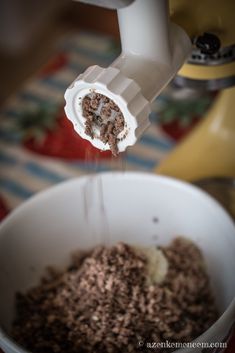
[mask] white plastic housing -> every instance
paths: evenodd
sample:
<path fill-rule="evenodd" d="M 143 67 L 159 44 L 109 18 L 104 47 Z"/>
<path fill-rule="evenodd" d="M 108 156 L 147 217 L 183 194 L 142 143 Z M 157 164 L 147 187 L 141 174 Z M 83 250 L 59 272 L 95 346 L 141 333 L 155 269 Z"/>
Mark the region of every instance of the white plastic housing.
<path fill-rule="evenodd" d="M 68 117 L 72 122 L 76 131 L 84 138 L 88 140 L 96 147 L 103 150 L 110 149 L 108 145 L 103 143 L 97 138 L 93 139 L 85 133 L 85 122 L 80 103 L 84 96 L 92 91 L 103 94 L 114 101 L 119 107 L 124 117 L 126 125 L 125 130 L 117 137 L 121 139 L 125 135 L 125 139 L 118 141 L 118 148 L 120 152 L 124 151 L 128 146 L 133 145 L 149 124 L 149 114 L 151 110 L 151 103 L 175 75 L 186 59 L 191 49 L 191 41 L 185 32 L 178 26 L 169 22 L 168 0 L 136 0 L 129 6 L 118 10 L 118 16 L 122 47 L 122 54 L 106 69 L 95 66 L 89 68 L 82 74 L 77 77 L 70 87 L 66 90 L 65 97 L 66 102 L 65 111 Z"/>
<path fill-rule="evenodd" d="M 149 102 L 144 98 L 139 87 L 136 82 L 122 75 L 121 71 L 115 68 L 111 67 L 104 69 L 97 66 L 91 66 L 83 74 L 78 77 L 66 91 L 65 94 L 66 103 L 65 110 L 67 116 L 73 123 L 75 131 L 83 138 L 89 140 L 97 149 L 106 150 L 110 149 L 109 145 L 104 143 L 98 138 L 92 138 L 85 133 L 85 119 L 82 113 L 82 100 L 84 97 L 92 92 L 100 93 L 113 100 L 120 109 L 124 116 L 125 120 L 125 126 L 123 131 L 118 136 L 119 140 L 118 145 L 119 152 L 123 152 L 128 145 L 133 145 L 149 123 L 145 118 L 149 116 L 150 110 Z"/>

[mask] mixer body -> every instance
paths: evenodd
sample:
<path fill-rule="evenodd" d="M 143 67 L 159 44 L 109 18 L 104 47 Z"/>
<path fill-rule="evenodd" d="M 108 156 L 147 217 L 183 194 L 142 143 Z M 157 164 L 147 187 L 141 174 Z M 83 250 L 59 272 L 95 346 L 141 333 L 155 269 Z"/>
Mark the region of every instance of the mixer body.
<path fill-rule="evenodd" d="M 169 175 L 190 181 L 208 177 L 223 176 L 235 178 L 235 88 L 231 87 L 235 84 L 235 24 L 234 20 L 235 4 L 233 0 L 224 1 L 218 0 L 199 0 L 196 7 L 192 7 L 190 2 L 186 0 L 170 0 L 170 7 L 171 17 L 173 21 L 181 25 L 189 35 L 193 42 L 205 33 L 212 33 L 219 38 L 221 45 L 219 50 L 213 54 L 208 54 L 202 53 L 195 45 L 187 61 L 178 72 L 175 81 L 179 86 L 203 89 L 216 90 L 227 88 L 219 94 L 213 106 L 202 120 L 200 124 L 192 131 L 156 169 L 157 173 Z"/>
<path fill-rule="evenodd" d="M 194 43 L 197 38 L 205 33 L 211 33 L 219 39 L 221 45 L 218 51 L 213 54 L 202 53 L 201 50 L 194 46 L 187 61 L 179 71 L 176 80 L 179 85 L 211 89 L 219 89 L 228 87 L 235 84 L 235 23 L 234 19 L 235 7 L 235 1 L 231 0 L 221 1 L 223 0 L 197 0 L 196 6 L 192 6 L 192 2 L 185 0 L 170 0 L 170 12 L 172 21 L 183 27 Z"/>

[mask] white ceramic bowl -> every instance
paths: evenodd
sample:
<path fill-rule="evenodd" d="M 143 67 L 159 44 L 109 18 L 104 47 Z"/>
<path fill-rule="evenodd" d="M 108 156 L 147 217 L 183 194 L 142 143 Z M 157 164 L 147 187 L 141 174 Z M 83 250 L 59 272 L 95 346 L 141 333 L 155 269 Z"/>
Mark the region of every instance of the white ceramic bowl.
<path fill-rule="evenodd" d="M 136 244 L 167 244 L 175 235 L 183 235 L 192 239 L 201 249 L 205 256 L 212 284 L 221 313 L 219 320 L 194 342 L 219 342 L 226 339 L 235 317 L 235 278 L 234 274 L 235 264 L 235 228 L 233 222 L 223 209 L 211 198 L 207 194 L 188 184 L 169 178 L 140 173 L 107 173 L 96 176 L 88 176 L 62 183 L 57 186 L 36 195 L 13 212 L 0 226 L 0 346 L 6 353 L 21 352 L 26 352 L 12 341 L 8 333 L 13 314 L 14 295 L 16 291 L 23 290 L 37 283 L 45 267 L 49 264 L 63 266 L 68 262 L 70 253 L 76 249 L 88 249 L 99 243 L 113 243 L 120 241 Z M 185 351 L 200 352 L 201 348 L 187 349 Z"/>

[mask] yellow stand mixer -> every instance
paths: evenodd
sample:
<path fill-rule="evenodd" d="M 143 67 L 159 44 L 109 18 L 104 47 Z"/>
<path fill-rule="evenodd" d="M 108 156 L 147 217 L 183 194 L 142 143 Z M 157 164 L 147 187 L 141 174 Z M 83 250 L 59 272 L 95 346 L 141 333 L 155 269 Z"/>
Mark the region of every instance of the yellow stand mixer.
<path fill-rule="evenodd" d="M 180 24 L 185 30 L 189 34 L 190 38 L 197 38 L 203 33 L 213 33 L 218 37 L 221 43 L 221 48 L 213 55 L 201 53 L 200 49 L 194 48 L 187 62 L 178 73 L 176 79 L 176 83 L 196 88 L 220 89 L 225 88 L 219 94 L 214 104 L 202 121 L 166 159 L 161 164 L 156 170 L 157 173 L 164 174 L 191 181 L 208 177 L 235 177 L 235 88 L 226 88 L 235 85 L 235 23 L 234 19 L 235 7 L 235 1 L 224 1 L 216 0 L 196 1 L 192 8 L 192 2 L 181 0 L 171 0 L 170 5 L 171 17 L 174 22 Z"/>

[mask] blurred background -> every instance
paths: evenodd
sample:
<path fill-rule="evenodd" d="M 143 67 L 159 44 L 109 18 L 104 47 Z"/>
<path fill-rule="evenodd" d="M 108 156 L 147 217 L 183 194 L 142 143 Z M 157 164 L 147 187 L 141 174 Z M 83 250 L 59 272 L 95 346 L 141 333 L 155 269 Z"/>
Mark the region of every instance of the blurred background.
<path fill-rule="evenodd" d="M 2 215 L 36 192 L 62 180 L 89 172 L 98 172 L 108 170 L 137 170 L 152 171 L 177 142 L 183 138 L 198 122 L 213 100 L 215 94 L 185 89 L 179 89 L 172 85 L 167 88 L 154 104 L 154 110 L 151 116 L 152 125 L 138 143 L 117 159 L 113 159 L 109 152 L 101 153 L 77 135 L 64 114 L 64 91 L 80 72 L 84 71 L 89 65 L 96 64 L 104 67 L 113 61 L 121 49 L 116 11 L 88 5 L 79 2 L 66 0 L 49 0 L 45 2 L 34 0 L 2 0 L 0 6 L 0 75 L 1 79 L 0 94 L 0 190 Z"/>
<path fill-rule="evenodd" d="M 5 99 L 20 86 L 25 79 L 37 71 L 51 56 L 56 50 L 56 43 L 58 39 L 70 32 L 82 29 L 96 31 L 114 36 L 118 41 L 119 37 L 116 11 L 87 5 L 77 2 L 66 0 L 50 0 L 42 2 L 35 0 L 1 0 L 0 5 L 0 73 L 1 77 L 0 100 L 1 106 Z"/>
<path fill-rule="evenodd" d="M 7 213 L 33 194 L 58 182 L 84 174 L 112 170 L 138 170 L 152 172 L 179 141 L 192 131 L 212 104 L 217 93 L 176 87 L 173 83 L 166 88 L 153 104 L 153 111 L 150 117 L 152 124 L 137 143 L 117 158 L 113 158 L 109 152 L 100 152 L 78 136 L 64 114 L 64 92 L 73 80 L 90 65 L 108 66 L 121 51 L 116 11 L 83 4 L 77 1 L 59 0 L 38 1 L 34 0 L 0 0 L 0 76 L 1 80 L 0 91 L 0 217 L 4 217 Z"/>

